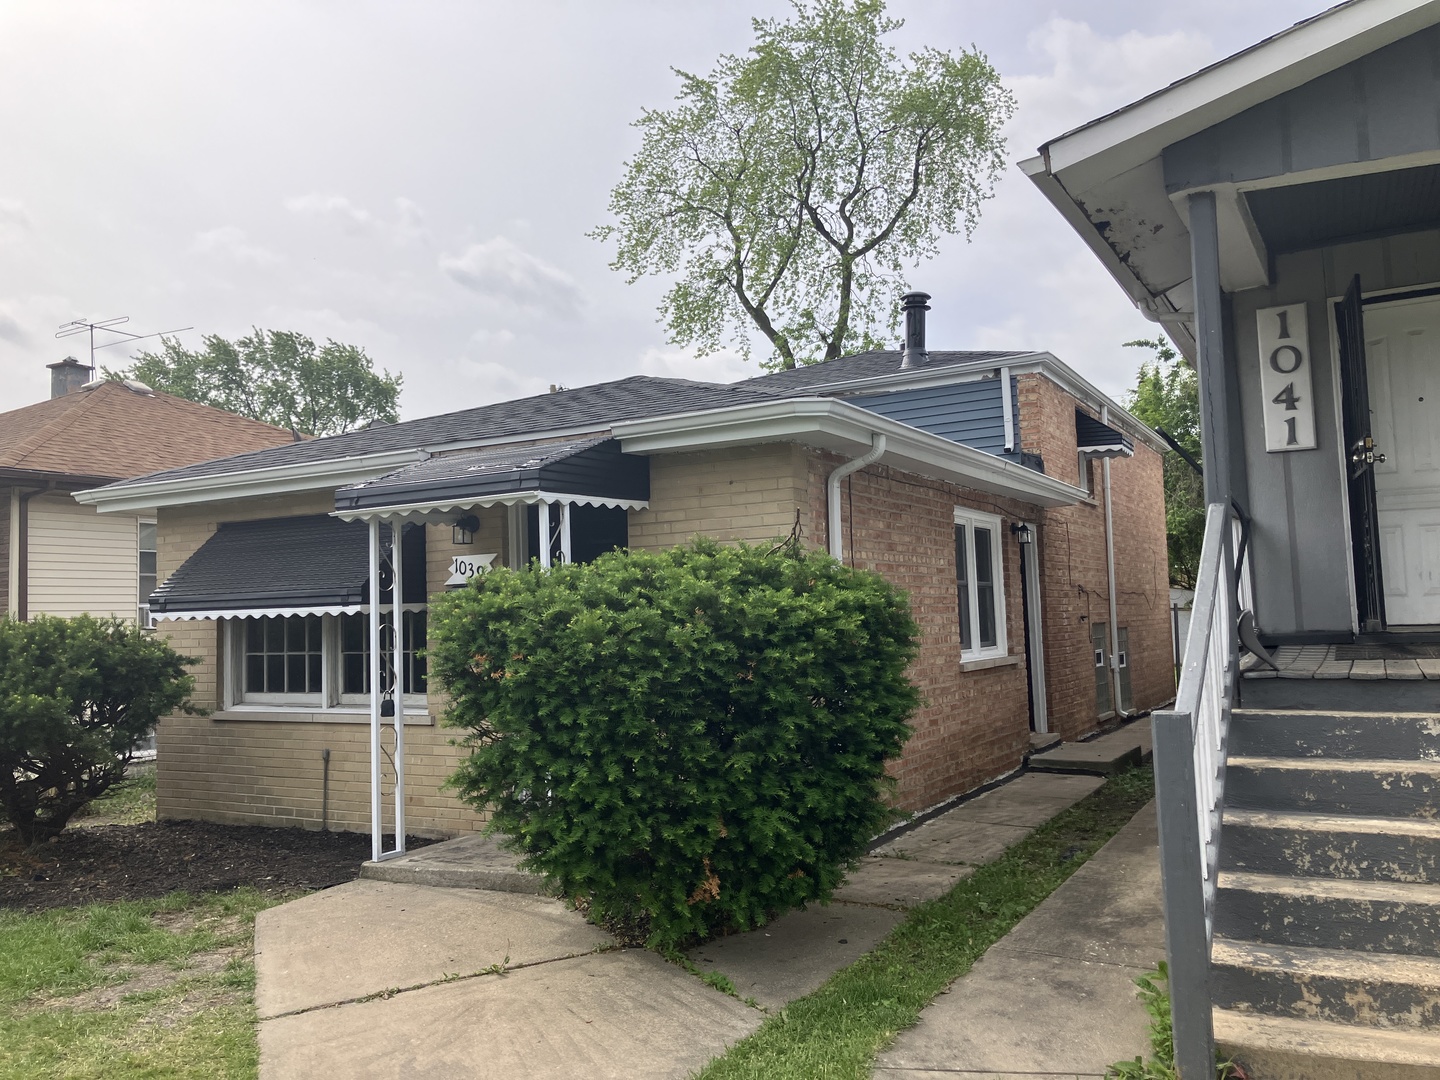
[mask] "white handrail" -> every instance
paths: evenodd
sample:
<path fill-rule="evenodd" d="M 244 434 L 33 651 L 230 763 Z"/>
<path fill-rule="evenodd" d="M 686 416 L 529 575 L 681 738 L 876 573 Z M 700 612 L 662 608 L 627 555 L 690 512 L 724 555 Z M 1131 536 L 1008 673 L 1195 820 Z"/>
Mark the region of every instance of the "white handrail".
<path fill-rule="evenodd" d="M 1170 985 L 1177 1068 L 1182 1078 L 1214 1076 L 1214 1053 L 1209 974 L 1229 724 L 1237 667 L 1235 580 L 1231 507 L 1216 502 L 1207 507 L 1205 532 L 1184 662 L 1174 709 L 1153 714 L 1154 754 Z"/>

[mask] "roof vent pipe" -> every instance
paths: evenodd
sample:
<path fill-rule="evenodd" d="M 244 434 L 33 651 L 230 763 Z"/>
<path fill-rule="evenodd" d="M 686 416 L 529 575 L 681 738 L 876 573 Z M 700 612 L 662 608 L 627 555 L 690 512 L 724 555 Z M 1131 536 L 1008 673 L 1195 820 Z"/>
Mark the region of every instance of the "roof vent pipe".
<path fill-rule="evenodd" d="M 902 309 L 905 314 L 905 339 L 901 365 L 901 370 L 923 367 L 928 361 L 928 353 L 926 347 L 926 313 L 930 308 L 927 302 L 931 297 L 926 292 L 915 291 L 905 294 L 902 298 Z"/>

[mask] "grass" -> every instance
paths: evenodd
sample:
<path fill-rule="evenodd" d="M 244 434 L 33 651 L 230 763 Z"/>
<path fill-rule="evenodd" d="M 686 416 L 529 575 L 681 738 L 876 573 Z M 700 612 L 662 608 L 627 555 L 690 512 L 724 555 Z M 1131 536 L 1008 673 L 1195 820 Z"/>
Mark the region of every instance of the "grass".
<path fill-rule="evenodd" d="M 32 914 L 0 911 L 0 1078 L 99 1080 L 254 1077 L 258 1066 L 254 1005 L 253 928 L 255 913 L 284 899 L 247 889 L 201 897 L 173 894 L 160 900 L 99 904 Z"/>
<path fill-rule="evenodd" d="M 1136 978 L 1140 999 L 1150 1018 L 1148 1033 L 1152 1054 L 1148 1061 L 1139 1057 L 1113 1064 L 1107 1069 L 1106 1080 L 1180 1080 L 1174 1062 L 1174 1039 L 1170 996 L 1168 990 L 1168 970 L 1166 962 L 1161 961 L 1155 969 Z M 1231 1080 L 1244 1077 L 1244 1073 L 1232 1062 L 1217 1052 L 1215 1080 Z"/>
<path fill-rule="evenodd" d="M 869 1080 L 875 1056 L 901 1031 L 915 1024 L 922 1009 L 1076 870 L 1138 812 L 1153 795 L 1153 775 L 1148 767 L 1122 774 L 1036 830 L 938 899 L 915 907 L 877 948 L 830 978 L 820 989 L 767 1018 L 759 1029 L 695 1075 L 697 1080 Z"/>
<path fill-rule="evenodd" d="M 75 815 L 72 823 L 78 827 L 137 824 L 155 821 L 155 795 L 156 787 L 155 766 L 151 765 L 132 766 L 132 775 L 112 788 L 105 795 L 89 804 Z"/>

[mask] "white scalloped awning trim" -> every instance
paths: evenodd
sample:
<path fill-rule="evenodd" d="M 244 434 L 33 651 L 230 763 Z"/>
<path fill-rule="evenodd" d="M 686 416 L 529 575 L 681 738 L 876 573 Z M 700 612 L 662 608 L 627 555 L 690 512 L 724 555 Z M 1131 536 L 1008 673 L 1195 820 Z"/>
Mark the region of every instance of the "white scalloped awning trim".
<path fill-rule="evenodd" d="M 636 510 L 648 509 L 648 500 L 629 500 L 582 494 L 527 491 L 491 495 L 477 498 L 459 498 L 436 502 L 403 504 L 334 511 L 332 515 L 346 521 L 380 518 L 422 516 L 433 513 L 442 513 L 500 505 L 551 503 L 564 503 Z"/>
<path fill-rule="evenodd" d="M 369 612 L 369 605 L 352 605 L 348 606 L 329 606 L 217 609 L 170 612 L 154 612 L 156 621 L 184 621 L 230 619 L 246 619 L 266 617 L 355 614 L 365 614 Z M 429 605 L 421 603 L 408 603 L 401 606 L 406 611 L 426 610 Z M 390 604 L 381 604 L 381 611 L 389 611 Z"/>

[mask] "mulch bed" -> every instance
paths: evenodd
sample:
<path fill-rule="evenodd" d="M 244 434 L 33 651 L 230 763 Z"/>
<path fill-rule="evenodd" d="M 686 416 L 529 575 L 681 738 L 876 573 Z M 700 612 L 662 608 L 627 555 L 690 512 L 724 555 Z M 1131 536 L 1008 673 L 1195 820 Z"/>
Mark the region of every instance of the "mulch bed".
<path fill-rule="evenodd" d="M 226 891 L 243 885 L 278 893 L 325 888 L 353 880 L 371 853 L 370 837 L 365 834 L 176 821 L 70 829 L 32 853 L 15 844 L 11 833 L 0 833 L 0 907 L 32 911 L 97 902 L 156 898 L 181 889 L 193 893 Z M 433 841 L 407 837 L 407 848 L 417 848 Z"/>

